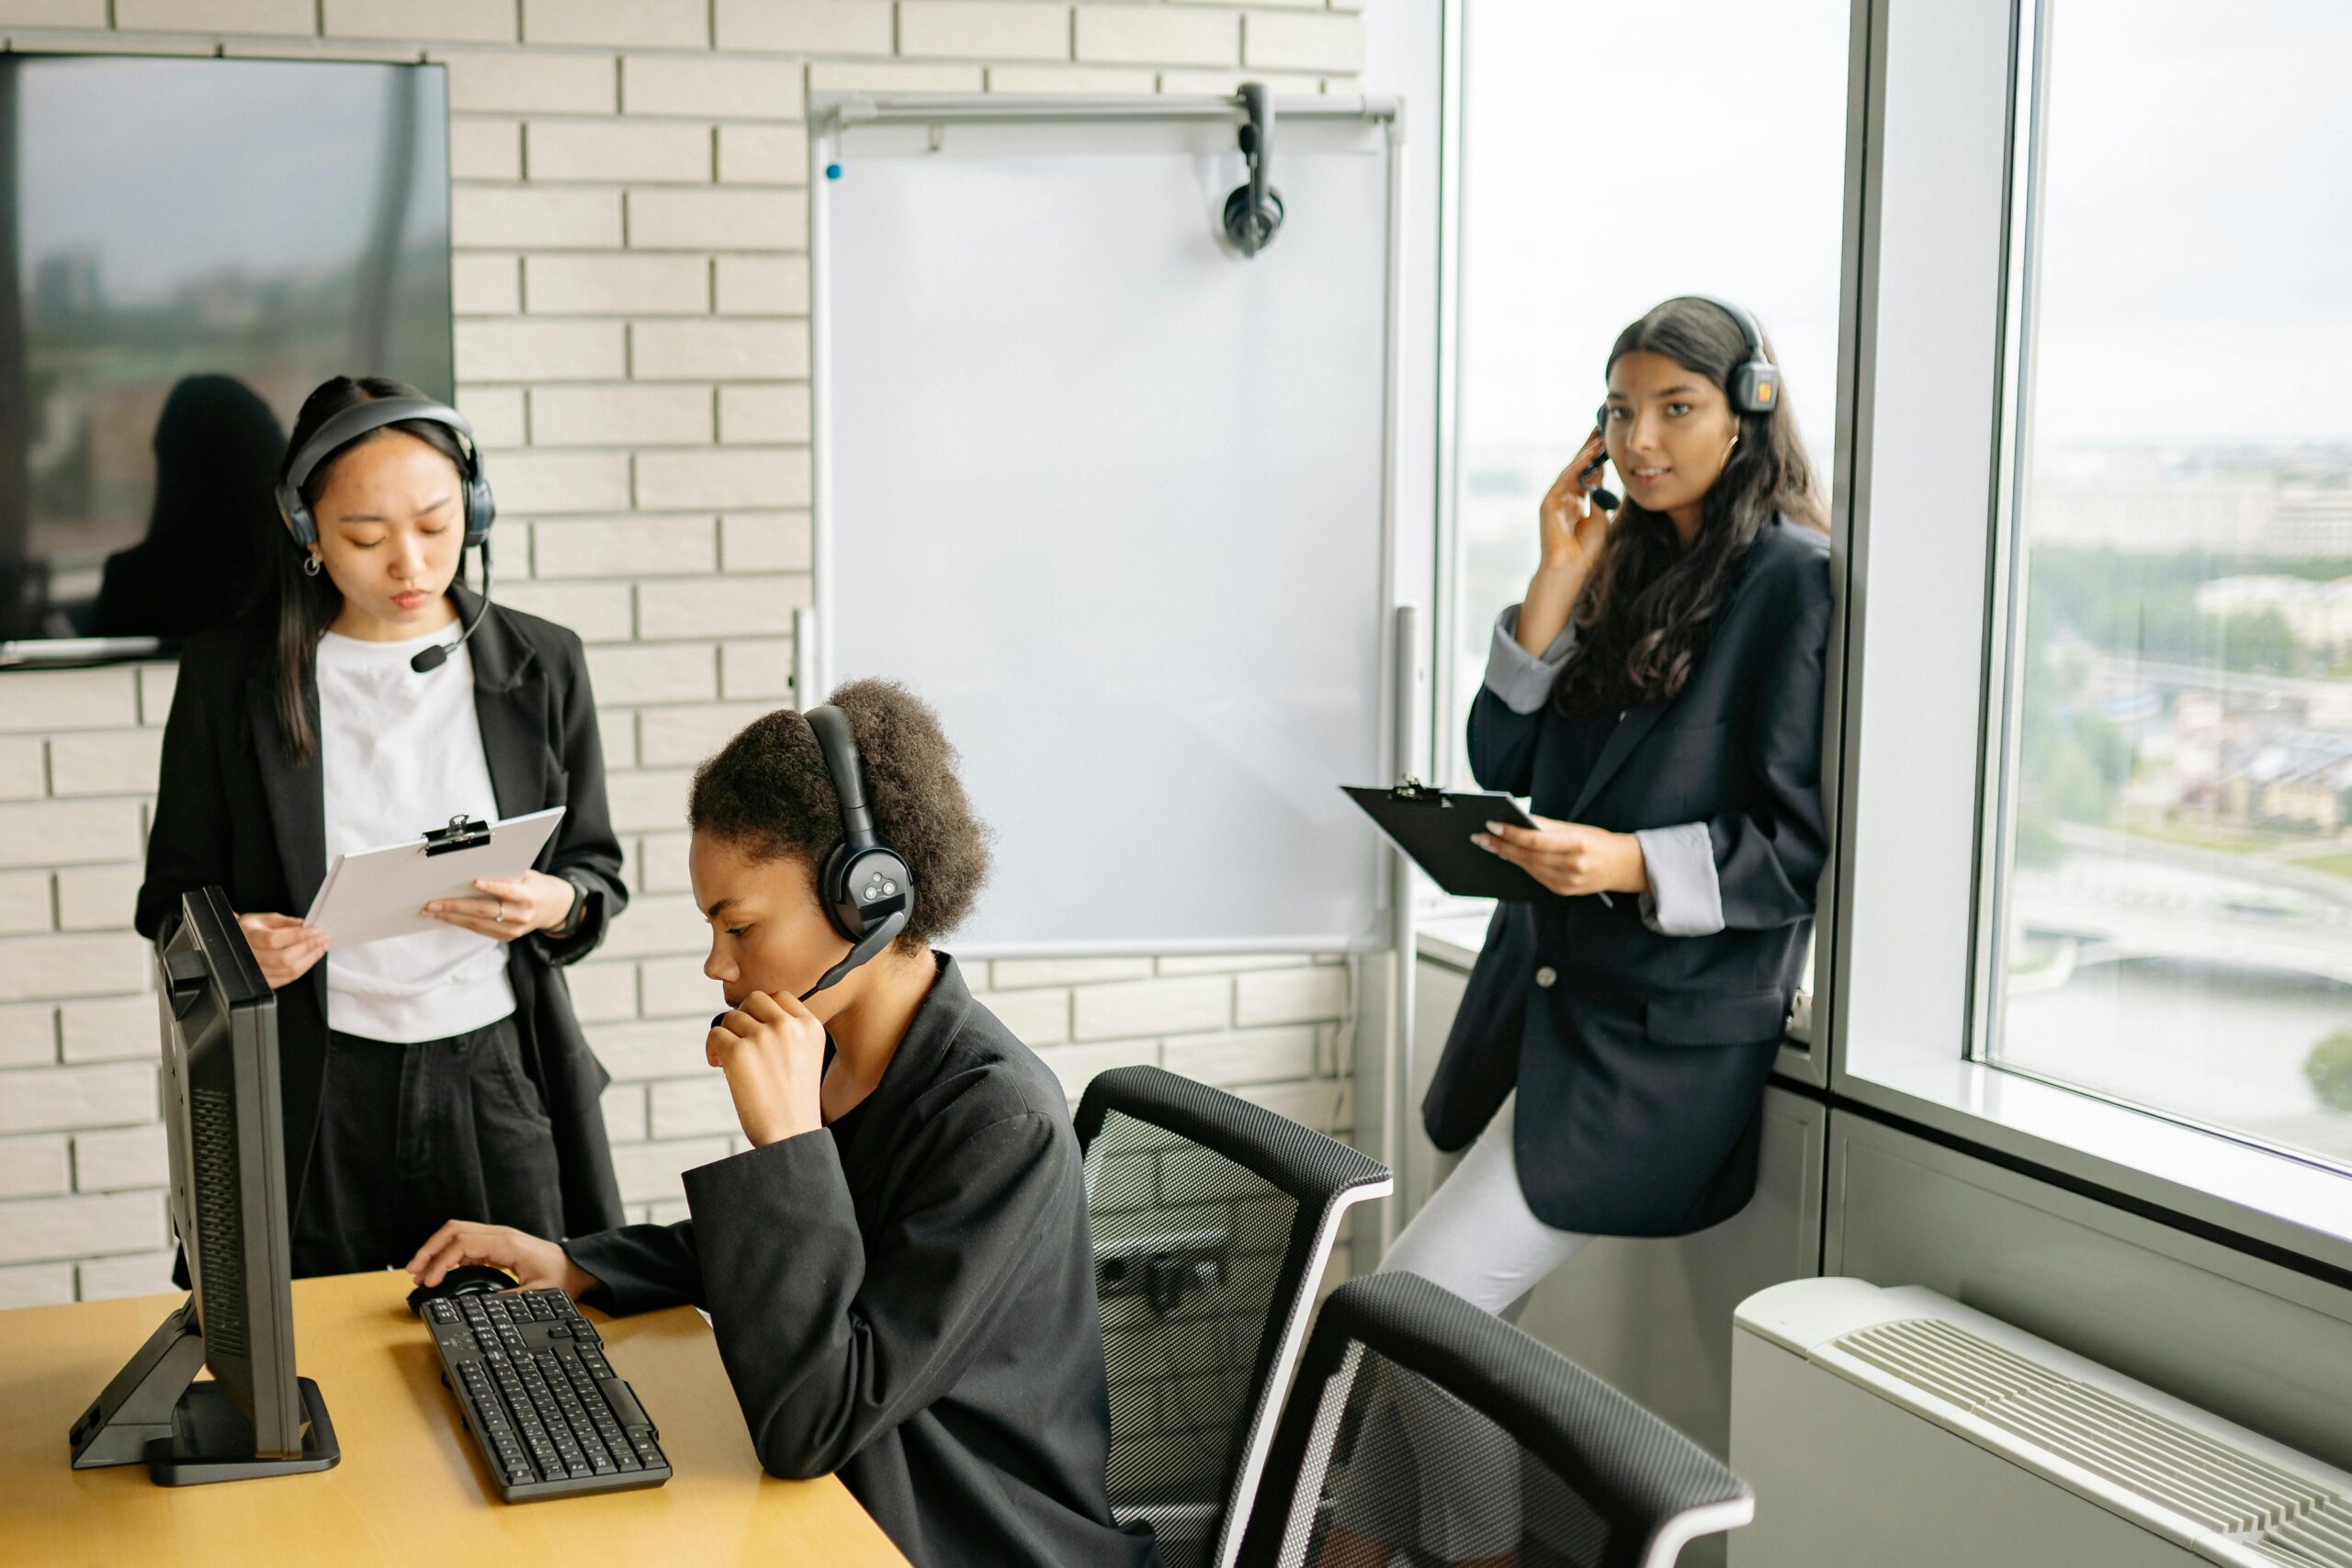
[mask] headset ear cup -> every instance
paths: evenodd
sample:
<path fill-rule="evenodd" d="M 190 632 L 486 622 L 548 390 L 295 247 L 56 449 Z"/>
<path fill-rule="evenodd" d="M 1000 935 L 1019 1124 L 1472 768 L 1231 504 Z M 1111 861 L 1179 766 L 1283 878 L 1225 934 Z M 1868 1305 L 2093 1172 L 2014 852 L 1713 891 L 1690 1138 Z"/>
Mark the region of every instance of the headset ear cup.
<path fill-rule="evenodd" d="M 466 520 L 465 543 L 468 547 L 479 546 L 486 540 L 495 517 L 495 504 L 488 479 L 478 470 L 466 486 Z"/>
<path fill-rule="evenodd" d="M 1779 378 L 1777 367 L 1759 360 L 1751 360 L 1738 367 L 1734 376 L 1731 400 L 1741 413 L 1769 414 L 1778 403 Z"/>
<path fill-rule="evenodd" d="M 1285 212 L 1280 193 L 1269 186 L 1262 205 L 1252 204 L 1250 186 L 1246 184 L 1235 189 L 1228 197 L 1224 210 L 1224 227 L 1227 235 L 1245 256 L 1253 256 L 1272 241 L 1283 222 Z"/>
<path fill-rule="evenodd" d="M 306 552 L 317 543 L 318 535 L 315 521 L 297 489 L 289 484 L 280 483 L 275 489 L 279 511 L 298 548 Z"/>
<path fill-rule="evenodd" d="M 855 942 L 865 935 L 864 913 L 844 882 L 851 850 L 845 841 L 831 849 L 819 873 L 817 891 L 820 901 L 835 931 L 846 940 Z"/>

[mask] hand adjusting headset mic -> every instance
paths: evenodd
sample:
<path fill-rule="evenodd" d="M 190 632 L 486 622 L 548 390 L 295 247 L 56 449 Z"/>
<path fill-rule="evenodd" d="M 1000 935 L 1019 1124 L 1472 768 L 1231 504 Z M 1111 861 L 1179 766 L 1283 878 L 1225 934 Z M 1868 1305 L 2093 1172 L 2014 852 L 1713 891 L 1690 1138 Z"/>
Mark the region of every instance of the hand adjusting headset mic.
<path fill-rule="evenodd" d="M 1614 512 L 1621 505 L 1621 500 L 1615 493 L 1604 487 L 1596 486 L 1587 492 L 1592 504 L 1605 512 Z M 1605 450 L 1583 468 L 1579 475 L 1579 484 L 1598 479 L 1608 459 Z M 1606 411 L 1604 407 L 1601 417 L 1605 422 Z"/>

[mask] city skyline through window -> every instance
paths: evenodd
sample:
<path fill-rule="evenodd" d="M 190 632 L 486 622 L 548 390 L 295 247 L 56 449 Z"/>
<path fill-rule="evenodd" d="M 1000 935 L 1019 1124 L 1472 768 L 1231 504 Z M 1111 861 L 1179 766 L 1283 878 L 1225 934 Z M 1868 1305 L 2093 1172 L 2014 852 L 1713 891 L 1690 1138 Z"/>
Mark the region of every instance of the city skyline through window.
<path fill-rule="evenodd" d="M 2352 157 L 2352 119 L 2332 78 L 2352 46 L 2352 17 L 2317 0 L 2264 0 L 2216 34 L 2210 13 L 2173 0 L 2053 0 L 2048 10 L 2018 459 L 2017 626 L 2005 730 L 2011 751 L 2000 846 L 1993 1062 L 2352 1168 L 2352 379 L 2342 368 L 2352 347 L 2352 218 L 2339 174 Z"/>

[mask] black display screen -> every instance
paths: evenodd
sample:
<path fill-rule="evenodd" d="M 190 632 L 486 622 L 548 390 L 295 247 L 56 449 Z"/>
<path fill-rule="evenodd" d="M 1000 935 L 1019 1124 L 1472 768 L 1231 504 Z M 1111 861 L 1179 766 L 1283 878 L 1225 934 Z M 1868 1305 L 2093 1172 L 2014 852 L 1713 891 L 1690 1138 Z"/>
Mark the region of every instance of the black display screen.
<path fill-rule="evenodd" d="M 436 65 L 117 57 L 0 55 L 0 639 L 17 659 L 39 659 L 44 638 L 179 637 L 226 618 L 264 580 L 278 526 L 271 492 L 288 426 L 308 390 L 333 374 L 395 376 L 442 400 L 453 397 L 446 75 Z"/>

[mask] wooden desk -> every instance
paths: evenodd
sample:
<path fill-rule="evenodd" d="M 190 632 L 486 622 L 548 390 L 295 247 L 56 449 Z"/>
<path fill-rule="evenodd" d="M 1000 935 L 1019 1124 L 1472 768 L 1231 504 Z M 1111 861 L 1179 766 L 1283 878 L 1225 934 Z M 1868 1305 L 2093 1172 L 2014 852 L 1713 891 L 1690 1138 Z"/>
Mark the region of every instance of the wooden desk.
<path fill-rule="evenodd" d="M 173 1489 L 154 1485 L 142 1464 L 77 1472 L 69 1468 L 68 1427 L 181 1297 L 154 1297 L 0 1312 L 0 1561 L 137 1568 L 220 1562 L 245 1568 L 356 1568 L 466 1562 L 715 1567 L 736 1563 L 904 1568 L 905 1561 L 837 1480 L 783 1482 L 762 1472 L 708 1327 L 690 1307 L 599 1322 L 616 1371 L 631 1382 L 658 1426 L 674 1476 L 659 1489 L 510 1505 L 499 1501 L 439 1374 L 439 1361 L 424 1327 L 406 1309 L 407 1276 L 387 1272 L 296 1281 L 297 1370 L 319 1383 L 341 1445 L 341 1464 L 325 1472 Z"/>

